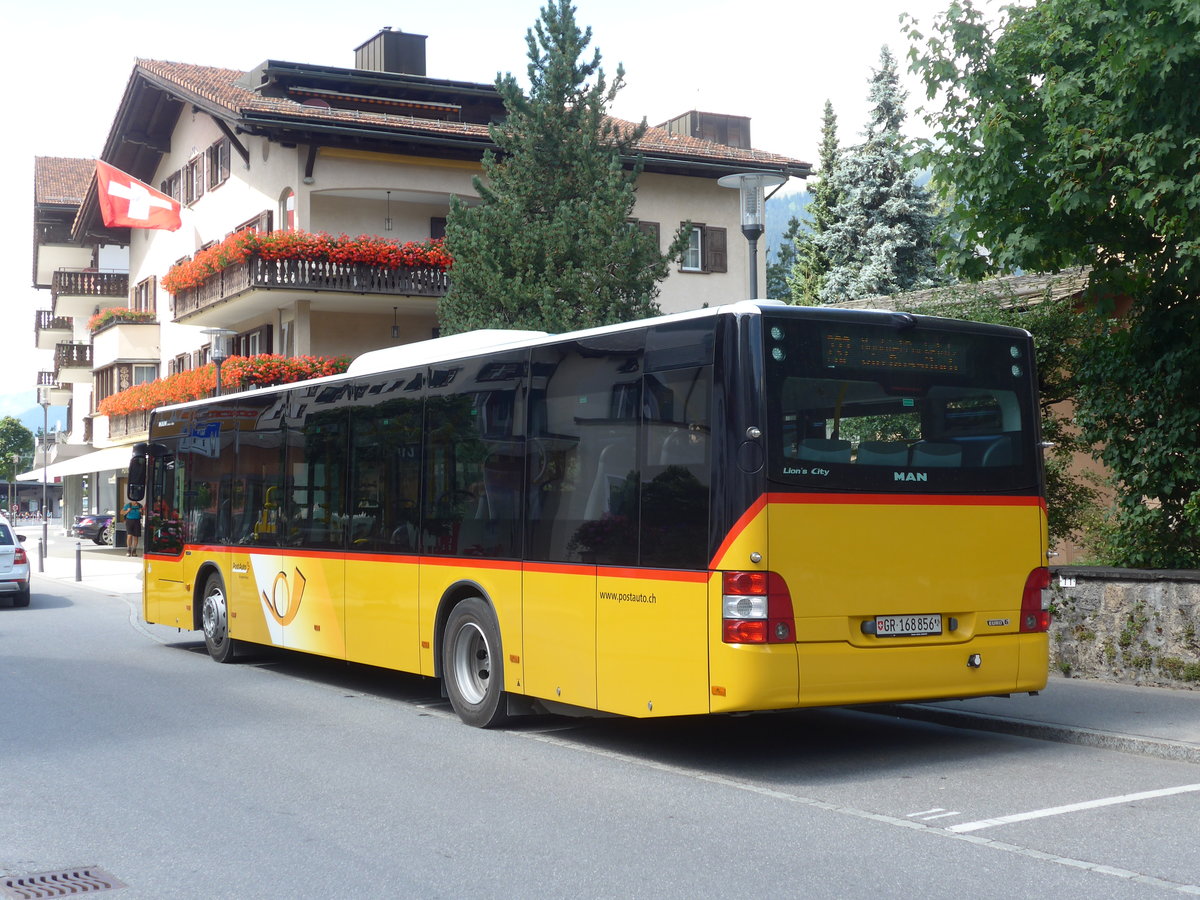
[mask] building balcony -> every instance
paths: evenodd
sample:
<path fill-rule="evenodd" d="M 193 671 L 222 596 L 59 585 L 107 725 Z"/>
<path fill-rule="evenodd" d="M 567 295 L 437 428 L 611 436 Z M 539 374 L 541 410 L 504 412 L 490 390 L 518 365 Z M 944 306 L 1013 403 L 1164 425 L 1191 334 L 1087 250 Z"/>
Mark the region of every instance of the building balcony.
<path fill-rule="evenodd" d="M 73 320 L 68 317 L 55 317 L 51 310 L 35 310 L 35 332 L 37 348 L 43 350 L 53 350 L 60 343 L 70 341 L 73 336 Z"/>
<path fill-rule="evenodd" d="M 448 289 L 448 274 L 439 268 L 429 267 L 391 269 L 367 264 L 295 259 L 267 260 L 252 254 L 246 261 L 232 265 L 215 274 L 198 287 L 181 290 L 173 298 L 173 321 L 193 325 L 222 325 L 231 318 L 229 302 L 237 303 L 234 318 L 246 319 L 279 308 L 281 292 L 312 300 L 315 307 L 353 312 L 394 306 L 395 297 L 440 298 Z M 352 297 L 379 297 L 381 302 L 355 305 Z"/>
<path fill-rule="evenodd" d="M 115 297 L 127 302 L 129 287 L 128 273 L 80 269 L 60 269 L 54 272 L 52 283 L 53 314 L 57 317 L 89 317 L 101 306 L 111 306 Z"/>
<path fill-rule="evenodd" d="M 111 440 L 144 437 L 148 434 L 149 411 L 141 411 L 125 415 L 111 416 L 107 417 L 107 437 Z"/>
<path fill-rule="evenodd" d="M 68 405 L 73 399 L 73 389 L 71 385 L 58 383 L 54 372 L 46 371 L 40 371 L 38 374 L 37 387 L 50 386 L 50 401 L 52 405 Z"/>
<path fill-rule="evenodd" d="M 153 362 L 157 364 L 160 358 L 160 326 L 156 321 L 142 322 L 133 322 L 120 319 L 113 319 L 92 333 L 92 360 L 94 369 L 100 369 L 118 362 Z"/>
<path fill-rule="evenodd" d="M 92 384 L 93 357 L 91 344 L 79 343 L 59 343 L 55 349 L 55 381 L 60 384 Z"/>

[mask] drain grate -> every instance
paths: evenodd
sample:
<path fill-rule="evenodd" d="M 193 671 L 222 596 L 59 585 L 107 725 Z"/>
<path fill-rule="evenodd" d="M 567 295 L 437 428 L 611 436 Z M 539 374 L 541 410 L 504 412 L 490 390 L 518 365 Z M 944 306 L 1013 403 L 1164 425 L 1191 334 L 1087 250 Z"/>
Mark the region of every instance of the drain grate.
<path fill-rule="evenodd" d="M 126 885 L 102 869 L 91 867 L 21 876 L 0 876 L 0 897 L 22 900 L 34 900 L 38 898 L 52 898 L 124 888 Z"/>

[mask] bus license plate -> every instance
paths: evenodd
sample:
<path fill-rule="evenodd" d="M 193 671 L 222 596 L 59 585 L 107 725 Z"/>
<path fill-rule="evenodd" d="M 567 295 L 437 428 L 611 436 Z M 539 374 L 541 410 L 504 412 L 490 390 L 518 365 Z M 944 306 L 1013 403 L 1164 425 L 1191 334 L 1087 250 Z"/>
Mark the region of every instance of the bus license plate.
<path fill-rule="evenodd" d="M 902 615 L 898 616 L 875 616 L 876 637 L 923 636 L 938 635 L 942 634 L 942 620 L 940 615 Z"/>

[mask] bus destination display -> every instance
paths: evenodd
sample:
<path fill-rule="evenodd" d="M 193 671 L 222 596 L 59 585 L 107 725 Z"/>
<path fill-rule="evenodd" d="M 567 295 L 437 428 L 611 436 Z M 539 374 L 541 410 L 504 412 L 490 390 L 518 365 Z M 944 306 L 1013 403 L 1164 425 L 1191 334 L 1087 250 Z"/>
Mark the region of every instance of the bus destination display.
<path fill-rule="evenodd" d="M 850 332 L 844 331 L 823 331 L 821 348 L 823 365 L 828 368 L 849 368 L 865 370 L 901 370 L 946 373 L 959 373 L 963 371 L 963 346 L 952 342 L 945 337 L 939 338 L 906 337 L 895 334 L 876 332 Z"/>

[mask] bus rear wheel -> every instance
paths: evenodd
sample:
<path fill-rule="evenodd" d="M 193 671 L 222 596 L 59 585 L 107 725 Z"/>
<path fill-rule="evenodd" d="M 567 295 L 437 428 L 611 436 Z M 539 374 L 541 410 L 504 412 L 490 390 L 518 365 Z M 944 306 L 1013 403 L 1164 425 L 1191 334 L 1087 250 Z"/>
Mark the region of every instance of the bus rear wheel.
<path fill-rule="evenodd" d="M 480 597 L 471 597 L 457 604 L 451 611 L 447 621 L 443 639 L 442 668 L 445 686 L 452 706 L 462 721 L 469 725 L 486 728 L 502 724 L 508 719 L 503 688 L 503 665 L 498 625 L 490 607 Z"/>
<path fill-rule="evenodd" d="M 201 621 L 208 653 L 214 661 L 221 663 L 231 662 L 235 654 L 235 642 L 229 635 L 227 602 L 222 580 L 218 574 L 211 574 L 205 583 L 201 603 Z"/>

